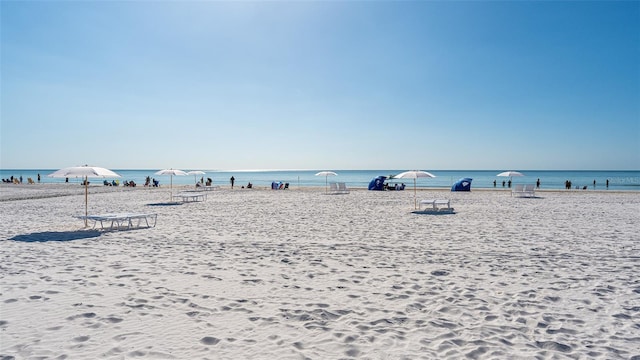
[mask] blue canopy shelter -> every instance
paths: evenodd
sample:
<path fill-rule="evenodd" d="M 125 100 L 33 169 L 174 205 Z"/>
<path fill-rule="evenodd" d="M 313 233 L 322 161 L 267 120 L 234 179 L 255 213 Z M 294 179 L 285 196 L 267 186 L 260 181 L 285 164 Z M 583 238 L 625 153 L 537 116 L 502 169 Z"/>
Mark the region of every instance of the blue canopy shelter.
<path fill-rule="evenodd" d="M 454 191 L 469 191 L 471 190 L 471 186 L 472 178 L 462 178 L 460 179 L 454 183 L 451 189 L 452 193 Z"/>
<path fill-rule="evenodd" d="M 386 176 L 379 176 L 371 180 L 368 186 L 368 190 L 384 191 L 384 183 L 387 178 Z"/>

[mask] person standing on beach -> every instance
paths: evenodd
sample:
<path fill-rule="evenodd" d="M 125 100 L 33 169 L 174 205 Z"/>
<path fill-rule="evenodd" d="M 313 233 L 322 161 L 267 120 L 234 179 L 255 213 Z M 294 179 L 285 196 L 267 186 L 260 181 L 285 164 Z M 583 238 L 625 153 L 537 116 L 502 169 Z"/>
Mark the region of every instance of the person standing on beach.
<path fill-rule="evenodd" d="M 536 186 L 539 190 L 540 184 L 540 179 L 538 178 L 536 184 Z"/>
<path fill-rule="evenodd" d="M 594 190 L 596 187 L 596 181 L 594 178 L 593 183 Z"/>
<path fill-rule="evenodd" d="M 231 187 L 233 190 L 235 179 L 233 176 L 230 178 Z"/>
<path fill-rule="evenodd" d="M 606 186 L 608 189 L 609 185 L 609 179 L 607 179 L 606 182 Z"/>
<path fill-rule="evenodd" d="M 39 173 L 37 175 L 37 180 L 39 184 L 41 181 L 41 177 Z"/>
<path fill-rule="evenodd" d="M 494 180 L 493 183 L 494 189 L 496 186 L 496 180 Z"/>

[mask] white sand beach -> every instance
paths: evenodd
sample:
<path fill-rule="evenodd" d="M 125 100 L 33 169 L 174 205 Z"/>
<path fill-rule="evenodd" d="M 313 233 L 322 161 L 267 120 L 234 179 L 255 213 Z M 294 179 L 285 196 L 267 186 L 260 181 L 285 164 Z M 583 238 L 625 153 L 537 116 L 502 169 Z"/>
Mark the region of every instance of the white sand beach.
<path fill-rule="evenodd" d="M 73 217 L 84 214 L 84 189 L 78 185 L 2 185 L 0 189 L 0 359 L 431 359 L 454 358 L 487 359 L 640 359 L 640 192 L 574 191 L 542 191 L 537 198 L 513 198 L 508 191 L 490 190 L 463 193 L 440 190 L 418 190 L 418 198 L 450 198 L 455 215 L 413 215 L 413 191 L 377 192 L 355 189 L 346 195 L 323 195 L 324 189 L 314 188 L 275 191 L 264 189 L 227 189 L 209 192 L 207 201 L 175 205 L 155 205 L 169 200 L 169 188 L 90 187 L 89 213 L 138 212 L 158 214 L 156 227 L 119 231 L 85 231 L 83 221 Z"/>

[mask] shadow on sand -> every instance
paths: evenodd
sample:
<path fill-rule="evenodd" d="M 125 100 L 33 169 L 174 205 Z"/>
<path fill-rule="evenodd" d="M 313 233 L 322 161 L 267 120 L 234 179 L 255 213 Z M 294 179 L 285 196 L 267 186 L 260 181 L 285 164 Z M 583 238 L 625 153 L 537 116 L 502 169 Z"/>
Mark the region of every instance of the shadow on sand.
<path fill-rule="evenodd" d="M 441 211 L 423 210 L 416 210 L 411 212 L 412 214 L 425 215 L 453 215 L 457 213 L 452 210 L 453 211 Z"/>
<path fill-rule="evenodd" d="M 82 230 L 78 231 L 47 232 L 41 232 L 19 235 L 13 237 L 8 239 L 9 240 L 24 242 L 38 242 L 61 241 L 70 241 L 86 239 L 99 237 L 101 234 L 101 232 L 97 230 Z"/>
<path fill-rule="evenodd" d="M 181 205 L 184 203 L 180 202 L 164 202 L 160 203 L 152 203 L 146 205 L 148 206 L 172 206 Z"/>

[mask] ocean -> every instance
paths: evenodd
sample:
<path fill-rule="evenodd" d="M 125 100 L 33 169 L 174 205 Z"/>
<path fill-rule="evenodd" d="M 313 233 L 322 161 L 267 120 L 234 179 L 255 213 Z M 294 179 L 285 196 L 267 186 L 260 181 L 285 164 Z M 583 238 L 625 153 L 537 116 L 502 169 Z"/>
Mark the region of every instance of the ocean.
<path fill-rule="evenodd" d="M 398 174 L 407 170 L 336 170 L 332 169 L 310 170 L 240 170 L 228 171 L 193 169 L 205 171 L 206 175 L 192 176 L 161 176 L 153 174 L 159 170 L 147 169 L 110 169 L 121 175 L 120 182 L 133 180 L 139 185 L 143 185 L 147 176 L 159 180 L 162 186 L 172 182 L 176 185 L 194 184 L 196 180 L 211 178 L 214 185 L 229 186 L 231 176 L 235 177 L 235 185 L 239 187 L 251 182 L 254 186 L 269 187 L 272 182 L 288 182 L 291 187 L 312 187 L 325 186 L 325 181 L 344 182 L 351 188 L 366 188 L 371 180 L 378 176 L 388 176 Z M 592 171 L 518 170 L 526 176 L 512 178 L 513 184 L 534 184 L 540 179 L 540 189 L 564 189 L 566 180 L 572 181 L 572 188 L 587 186 L 588 189 L 594 189 L 601 190 L 615 190 L 640 191 L 640 171 Z M 417 188 L 450 188 L 459 178 L 473 178 L 471 188 L 493 188 L 495 179 L 497 188 L 501 188 L 503 179 L 508 182 L 509 178 L 495 176 L 505 170 L 439 170 L 423 169 L 437 176 L 433 178 L 421 178 L 416 181 Z M 51 173 L 59 169 L 0 169 L 0 178 L 7 179 L 12 176 L 18 178 L 22 176 L 24 184 L 30 176 L 35 182 L 40 173 L 42 183 L 63 183 L 65 179 L 46 177 Z M 315 176 L 316 172 L 330 170 L 336 172 L 338 176 Z M 408 186 L 413 186 L 413 179 L 392 180 L 399 183 L 403 182 Z M 69 183 L 81 183 L 81 178 L 70 178 Z M 102 183 L 103 179 L 89 179 L 96 184 Z M 609 186 L 605 187 L 608 179 Z M 187 171 L 192 169 L 181 169 Z"/>

